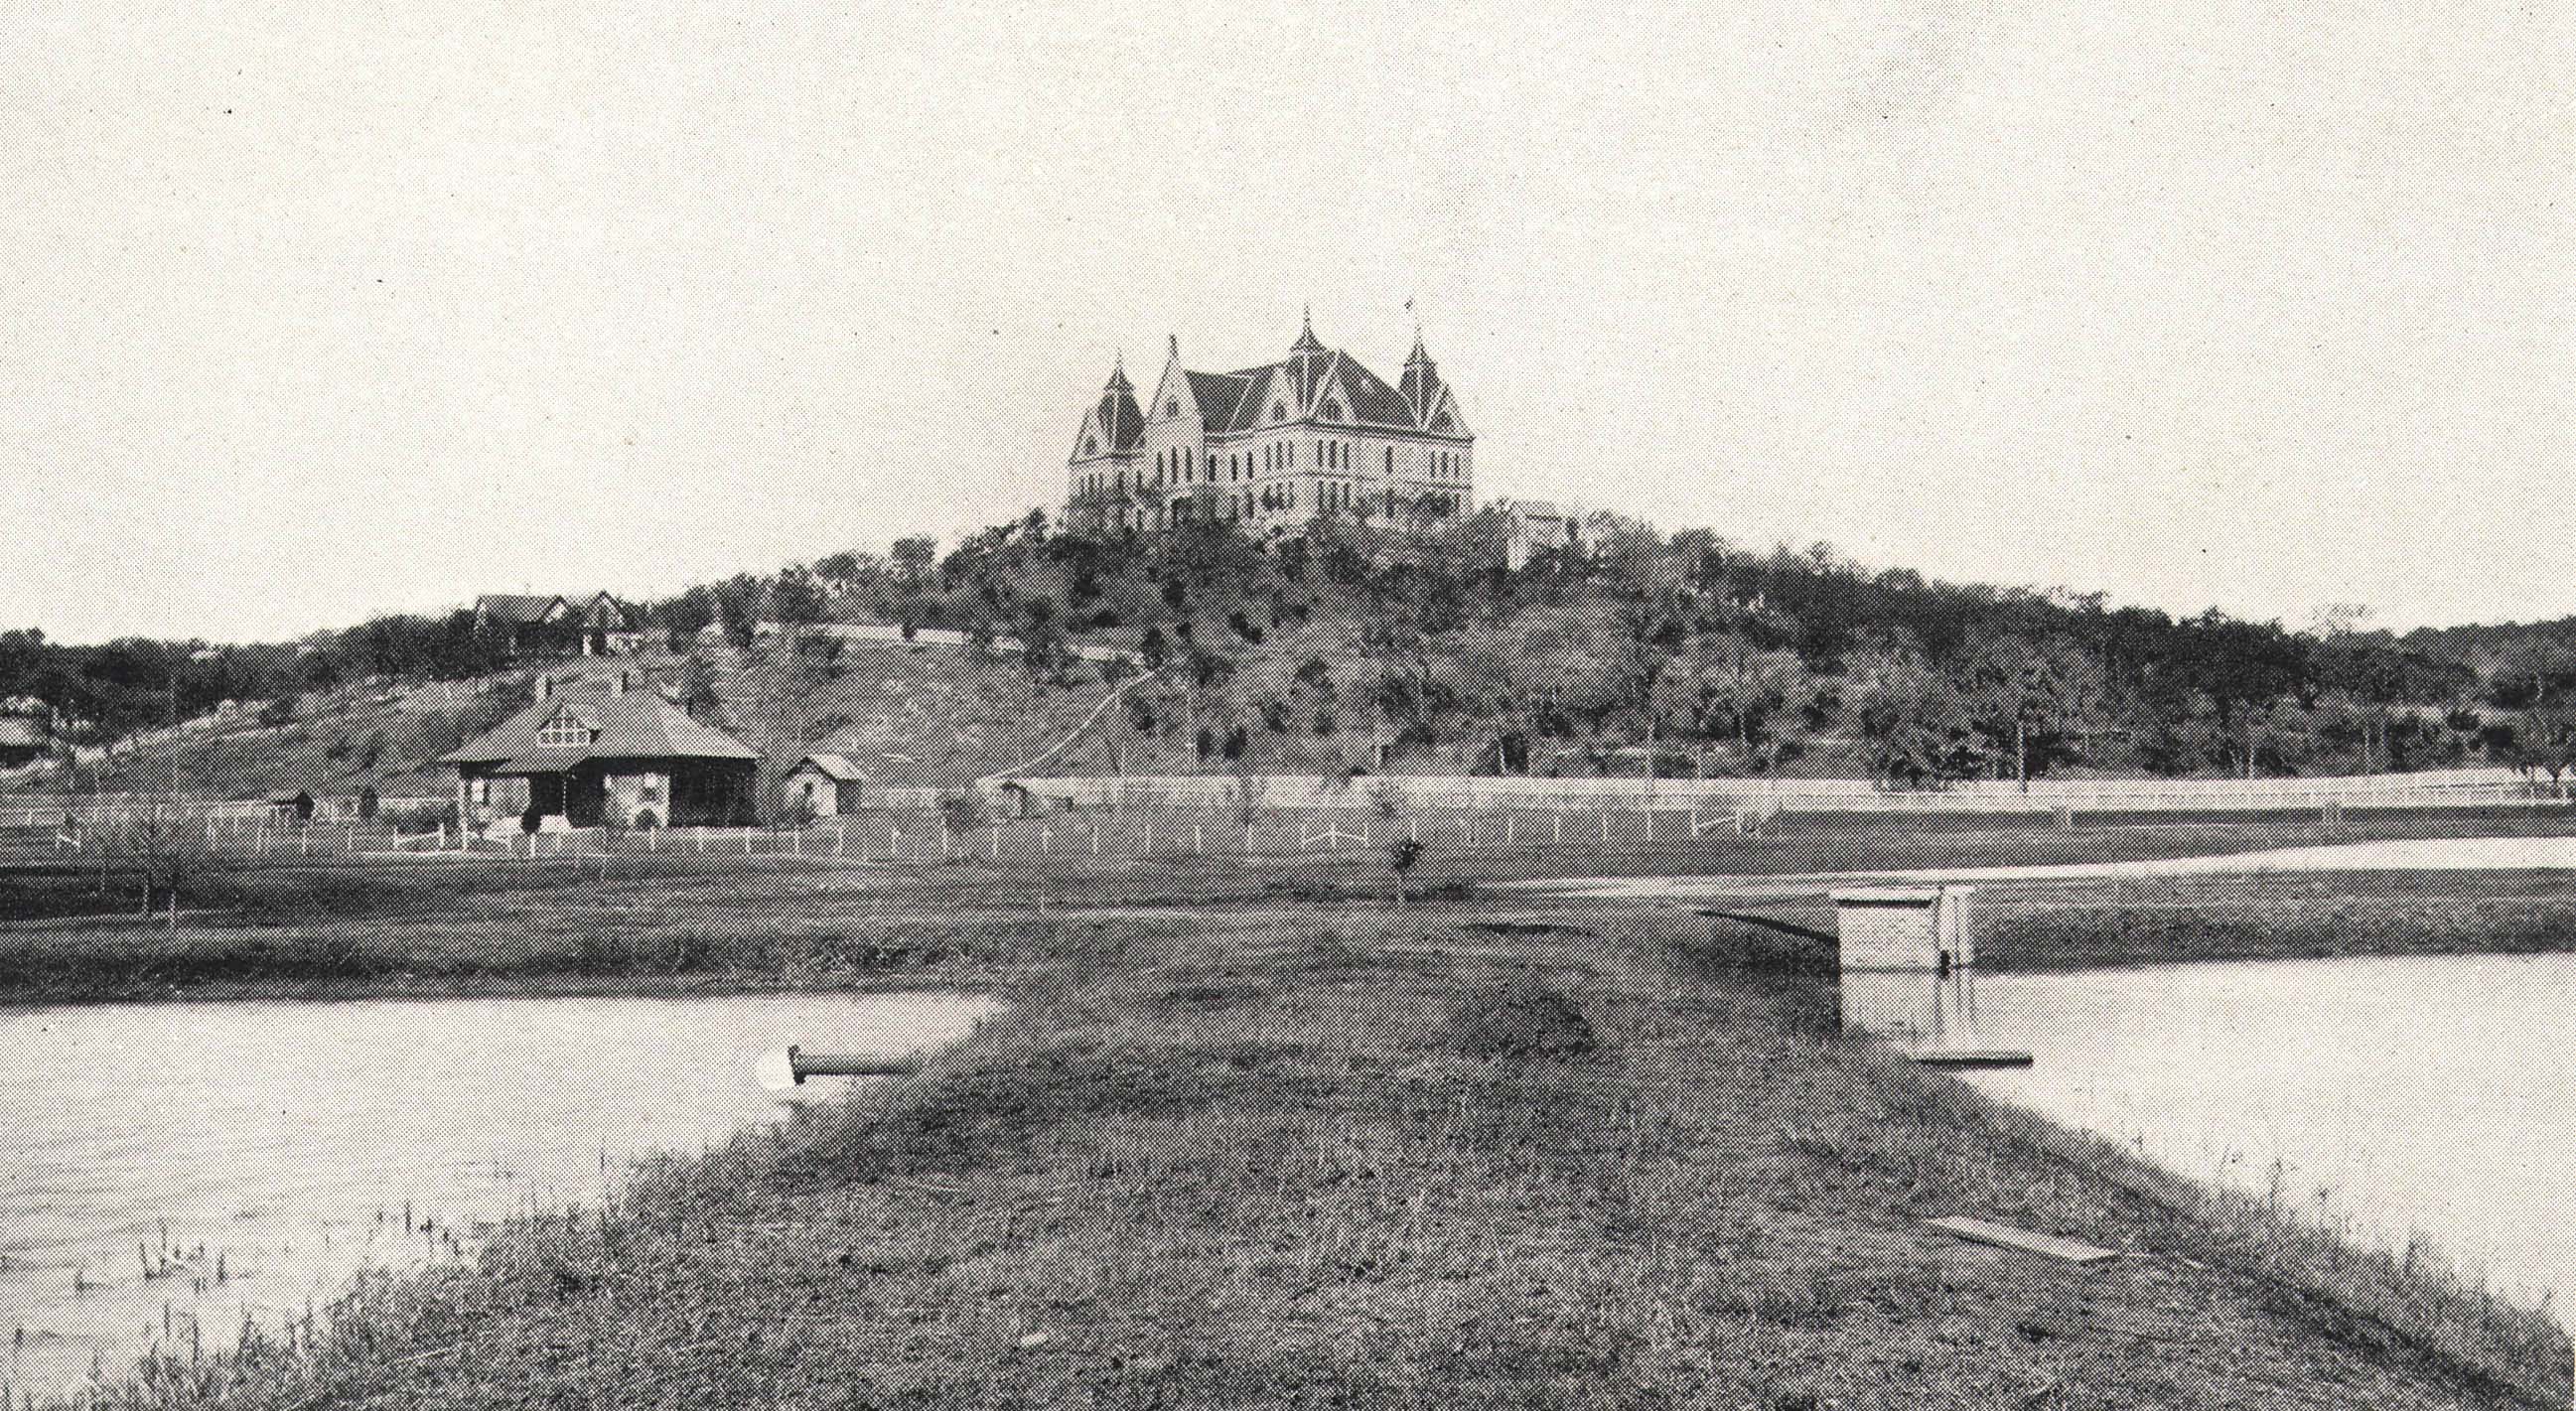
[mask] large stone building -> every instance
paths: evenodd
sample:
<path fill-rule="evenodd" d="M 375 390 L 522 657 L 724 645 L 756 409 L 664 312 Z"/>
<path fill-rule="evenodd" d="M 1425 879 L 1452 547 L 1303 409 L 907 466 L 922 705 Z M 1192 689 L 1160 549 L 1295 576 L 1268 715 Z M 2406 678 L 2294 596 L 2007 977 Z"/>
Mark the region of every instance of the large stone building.
<path fill-rule="evenodd" d="M 1418 338 L 1397 382 L 1390 383 L 1341 350 L 1327 348 L 1316 338 L 1309 322 L 1280 362 L 1229 372 L 1202 372 L 1182 367 L 1176 336 L 1156 388 L 1141 406 L 1120 365 L 1085 415 L 1068 463 L 1068 519 L 1078 524 L 1156 529 L 1194 518 L 1227 520 L 1255 532 L 1303 523 L 1326 514 L 1419 524 L 1473 508 L 1473 438 L 1454 395 Z"/>

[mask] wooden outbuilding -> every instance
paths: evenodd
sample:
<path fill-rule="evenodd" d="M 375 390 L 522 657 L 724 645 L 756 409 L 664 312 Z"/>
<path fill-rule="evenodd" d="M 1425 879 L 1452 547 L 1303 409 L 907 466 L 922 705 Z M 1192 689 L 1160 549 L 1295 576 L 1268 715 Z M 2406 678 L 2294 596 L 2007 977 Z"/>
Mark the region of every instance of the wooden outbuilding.
<path fill-rule="evenodd" d="M 800 811 L 810 817 L 845 815 L 860 811 L 867 776 L 845 756 L 837 753 L 816 753 L 804 756 L 781 778 L 781 807 L 790 814 Z"/>
<path fill-rule="evenodd" d="M 264 802 L 280 821 L 308 821 L 315 815 L 317 804 L 310 792 L 296 789 L 281 789 L 265 795 Z"/>

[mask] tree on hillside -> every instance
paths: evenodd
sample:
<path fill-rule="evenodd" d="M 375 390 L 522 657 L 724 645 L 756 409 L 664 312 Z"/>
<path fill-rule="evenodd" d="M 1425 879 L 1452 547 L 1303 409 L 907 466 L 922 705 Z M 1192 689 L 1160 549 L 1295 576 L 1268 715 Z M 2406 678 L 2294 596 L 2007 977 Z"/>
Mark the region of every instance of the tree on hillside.
<path fill-rule="evenodd" d="M 1731 747 L 1742 771 L 1756 774 L 1769 773 L 1801 752 L 1796 732 L 1798 718 L 1816 694 L 1816 681 L 1796 652 L 1777 648 L 1764 649 L 1757 640 L 1739 631 L 1725 630 L 1703 636 L 1694 644 L 1693 680 L 1698 689 L 1697 714 L 1704 734 Z"/>
<path fill-rule="evenodd" d="M 2098 663 L 2068 637 L 2003 634 L 1972 638 L 1961 673 L 1965 698 L 1990 757 L 2011 763 L 2015 780 L 2026 790 L 2031 776 L 2082 758 L 2082 740 L 2098 726 L 2105 691 Z"/>
<path fill-rule="evenodd" d="M 1854 665 L 1853 707 L 1855 723 L 1876 779 L 1898 787 L 1933 787 L 1980 774 L 1984 761 L 1972 711 L 1949 677 L 1909 646 L 1884 646 L 1863 655 Z"/>

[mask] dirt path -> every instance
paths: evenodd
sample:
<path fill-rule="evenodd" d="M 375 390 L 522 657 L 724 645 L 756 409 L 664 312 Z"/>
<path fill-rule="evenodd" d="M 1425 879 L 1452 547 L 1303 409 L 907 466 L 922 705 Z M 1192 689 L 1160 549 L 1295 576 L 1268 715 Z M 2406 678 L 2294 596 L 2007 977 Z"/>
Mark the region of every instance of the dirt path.
<path fill-rule="evenodd" d="M 1838 886 L 1864 882 L 1924 882 L 2071 881 L 2273 873 L 2374 871 L 2501 871 L 2576 870 L 2576 836 L 2392 840 L 2272 849 L 2233 854 L 2139 861 L 1810 873 L 1762 876 L 1574 878 L 1496 884 L 1498 888 L 1530 891 L 1556 897 L 1642 901 L 1729 897 L 1809 895 Z"/>

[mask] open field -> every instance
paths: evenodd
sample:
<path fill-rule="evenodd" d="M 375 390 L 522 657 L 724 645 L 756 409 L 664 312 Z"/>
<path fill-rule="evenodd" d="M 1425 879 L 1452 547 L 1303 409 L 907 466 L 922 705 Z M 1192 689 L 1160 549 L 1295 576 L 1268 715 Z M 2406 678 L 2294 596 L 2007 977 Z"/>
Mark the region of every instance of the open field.
<path fill-rule="evenodd" d="M 2276 1406 L 2563 1406 L 2567 1344 L 2546 1318 L 2497 1306 L 2432 1266 L 2399 1266 L 2010 1110 L 1834 1031 L 1830 992 L 1775 972 L 1808 914 L 1778 905 L 1756 926 L 1665 908 L 1483 898 L 1476 859 L 1431 859 L 1399 908 L 1383 863 L 1353 857 L 1243 871 L 1238 865 L 1042 876 L 993 867 L 670 859 L 608 877 L 554 861 L 257 869 L 234 876 L 236 913 L 175 928 L 71 922 L 0 930 L 0 994 L 14 1000 L 935 985 L 1000 990 L 1013 1010 L 924 1071 L 713 1155 L 655 1168 L 611 1208 L 512 1227 L 471 1266 L 361 1290 L 334 1319 L 236 1359 L 163 1365 L 115 1394 L 130 1405 L 1099 1405 Z M 2010 966 L 2310 952 L 2335 937 L 2417 945 L 2555 944 L 2576 907 L 2576 877 L 2269 878 L 2260 886 L 1994 888 L 1979 895 L 1989 957 Z M 1977 1214 L 2123 1248 L 2129 1258 L 2084 1272 L 1934 1238 L 1923 1219 Z M 1943 833 L 1957 857 L 2051 850 L 2083 833 Z M 1834 856 L 1917 855 L 1919 836 L 1832 842 Z M 70 871 L 7 879 L 23 895 L 83 885 Z M 2161 829 L 2093 839 L 2152 852 Z"/>

